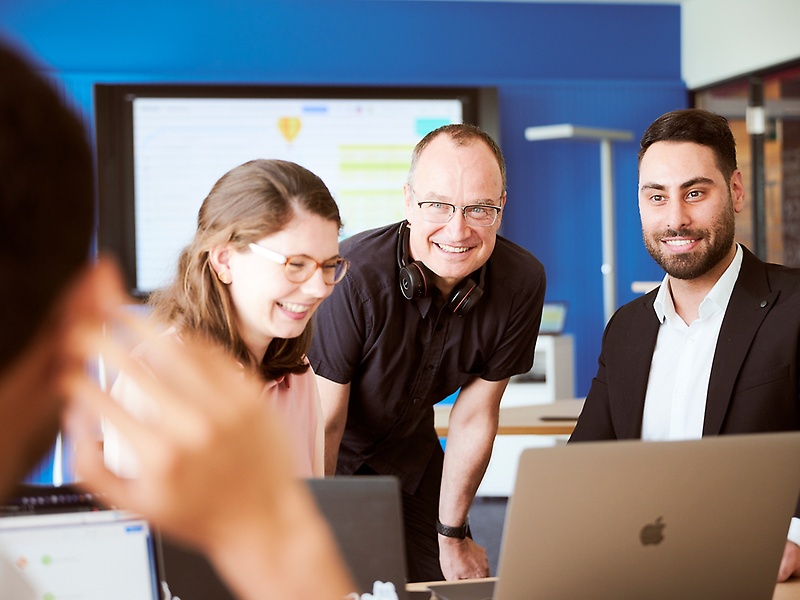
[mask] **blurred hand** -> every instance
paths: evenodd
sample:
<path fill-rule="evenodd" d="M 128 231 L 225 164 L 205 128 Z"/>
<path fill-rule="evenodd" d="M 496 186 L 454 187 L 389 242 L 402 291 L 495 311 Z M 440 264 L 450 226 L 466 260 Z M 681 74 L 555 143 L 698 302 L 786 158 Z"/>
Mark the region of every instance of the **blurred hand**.
<path fill-rule="evenodd" d="M 115 270 L 102 271 L 72 310 L 71 326 L 64 345 L 68 358 L 60 382 L 70 401 L 64 425 L 77 444 L 76 469 L 80 484 L 104 494 L 110 503 L 140 513 L 169 536 L 204 551 L 240 598 L 341 598 L 354 589 L 328 529 L 305 486 L 290 474 L 291 457 L 281 420 L 263 403 L 262 382 L 247 372 L 224 351 L 208 341 L 184 335 L 180 341 L 173 336 L 161 336 L 146 321 L 118 308 L 120 302 L 104 302 L 103 298 L 123 298 Z M 131 377 L 153 400 L 156 409 L 140 417 L 133 416 L 111 398 L 86 371 L 85 361 L 101 354 L 107 364 Z M 95 435 L 100 418 L 114 426 L 134 451 L 139 471 L 136 478 L 125 480 L 107 469 Z M 103 333 L 109 320 L 129 331 L 125 344 L 148 341 L 148 368 L 128 355 L 128 348 Z"/>
<path fill-rule="evenodd" d="M 201 339 L 158 335 L 145 321 L 121 311 L 113 311 L 115 325 L 129 328 L 128 340 L 147 341 L 151 359 L 147 368 L 129 356 L 126 348 L 94 326 L 76 328 L 72 336 L 72 346 L 85 356 L 101 354 L 106 362 L 135 380 L 154 402 L 156 409 L 145 417 L 136 418 L 102 391 L 85 369 L 73 369 L 63 381 L 72 402 L 66 425 L 78 443 L 76 465 L 78 478 L 94 488 L 104 491 L 112 502 L 141 513 L 165 531 L 193 545 L 207 546 L 210 539 L 223 539 L 230 531 L 248 527 L 254 516 L 249 510 L 262 514 L 266 506 L 276 508 L 278 490 L 290 487 L 288 446 L 276 415 L 269 414 L 261 398 L 262 384 L 253 376 L 249 376 L 226 352 Z M 106 469 L 91 424 L 102 418 L 114 426 L 132 447 L 141 471 L 135 479 L 120 478 Z"/>
<path fill-rule="evenodd" d="M 790 541 L 787 541 L 785 547 L 780 566 L 778 576 L 778 582 L 782 582 L 792 577 L 796 577 L 800 576 L 800 546 Z"/>

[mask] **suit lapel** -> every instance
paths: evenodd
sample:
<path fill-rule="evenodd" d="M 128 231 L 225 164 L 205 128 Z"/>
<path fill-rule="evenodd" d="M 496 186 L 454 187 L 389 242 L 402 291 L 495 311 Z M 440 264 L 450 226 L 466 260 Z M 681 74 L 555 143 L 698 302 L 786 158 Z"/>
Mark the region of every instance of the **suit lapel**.
<path fill-rule="evenodd" d="M 703 435 L 716 435 L 720 433 L 731 400 L 732 392 L 740 370 L 754 338 L 764 319 L 774 304 L 779 292 L 770 292 L 765 265 L 746 249 L 742 247 L 744 253 L 740 272 L 735 285 L 721 326 L 710 375 L 704 420 Z"/>
<path fill-rule="evenodd" d="M 627 429 L 623 432 L 618 432 L 622 438 L 640 438 L 648 378 L 660 324 L 653 308 L 653 304 L 658 290 L 656 289 L 640 299 L 627 332 L 626 355 L 623 362 L 625 366 L 622 390 L 622 422 Z"/>

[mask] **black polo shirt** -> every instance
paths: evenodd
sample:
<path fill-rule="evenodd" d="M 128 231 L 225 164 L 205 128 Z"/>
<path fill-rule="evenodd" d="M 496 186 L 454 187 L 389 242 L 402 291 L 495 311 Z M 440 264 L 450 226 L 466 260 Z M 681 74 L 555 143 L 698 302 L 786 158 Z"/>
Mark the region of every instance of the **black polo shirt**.
<path fill-rule="evenodd" d="M 433 405 L 477 378 L 495 382 L 531 369 L 545 293 L 545 274 L 543 266 L 530 252 L 499 236 L 487 266 L 482 297 L 466 315 L 459 317 L 446 307 L 445 299 L 435 289 L 434 296 L 410 301 L 401 294 L 397 261 L 398 223 L 351 236 L 341 244 L 341 254 L 352 262 L 349 272 L 317 310 L 313 346 L 308 357 L 316 373 L 336 383 L 351 383 L 348 414 L 339 454 L 337 473 L 351 474 L 365 463 L 379 473 L 399 476 L 405 491 L 412 494 L 438 441 L 433 422 Z"/>

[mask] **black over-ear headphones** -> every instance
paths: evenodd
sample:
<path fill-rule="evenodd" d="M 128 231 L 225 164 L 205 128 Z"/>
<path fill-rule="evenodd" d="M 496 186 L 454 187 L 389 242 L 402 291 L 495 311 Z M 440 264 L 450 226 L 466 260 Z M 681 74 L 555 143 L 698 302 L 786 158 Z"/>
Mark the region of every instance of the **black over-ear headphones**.
<path fill-rule="evenodd" d="M 409 262 L 409 229 L 407 221 L 403 221 L 398 231 L 397 256 L 397 261 L 399 268 L 399 284 L 404 297 L 409 300 L 426 297 L 430 294 L 430 288 L 433 275 L 432 271 L 420 261 Z M 447 307 L 457 316 L 462 316 L 468 313 L 482 296 L 485 277 L 486 265 L 485 262 L 478 272 L 478 283 L 472 278 L 474 273 L 459 283 L 453 290 L 447 303 Z"/>

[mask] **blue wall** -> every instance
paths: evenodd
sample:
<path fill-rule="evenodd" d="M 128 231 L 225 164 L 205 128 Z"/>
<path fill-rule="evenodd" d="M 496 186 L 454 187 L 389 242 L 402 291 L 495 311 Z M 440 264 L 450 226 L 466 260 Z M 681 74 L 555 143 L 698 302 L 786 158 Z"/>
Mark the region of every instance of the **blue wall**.
<path fill-rule="evenodd" d="M 676 5 L 625 5 L 388 0 L 193 0 L 116 2 L 105 0 L 28 0 L 13 3 L 0 1 L 0 31 L 33 53 L 92 123 L 92 83 L 167 81 L 266 83 L 434 85 L 490 85 L 498 87 L 501 143 L 509 166 L 509 202 L 502 233 L 537 254 L 548 270 L 548 298 L 567 300 L 572 308 L 566 327 L 576 340 L 576 394 L 586 394 L 595 370 L 603 326 L 601 263 L 599 144 L 584 142 L 526 142 L 522 134 L 527 126 L 567 123 L 632 131 L 636 141 L 650 122 L 664 111 L 687 106 L 687 92 L 680 76 L 680 8 Z M 636 142 L 614 144 L 618 279 L 619 302 L 630 300 L 632 280 L 660 279 L 661 274 L 642 247 L 636 204 Z"/>

